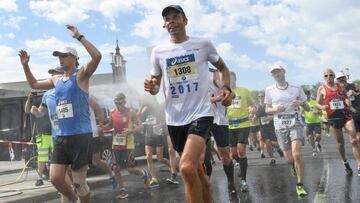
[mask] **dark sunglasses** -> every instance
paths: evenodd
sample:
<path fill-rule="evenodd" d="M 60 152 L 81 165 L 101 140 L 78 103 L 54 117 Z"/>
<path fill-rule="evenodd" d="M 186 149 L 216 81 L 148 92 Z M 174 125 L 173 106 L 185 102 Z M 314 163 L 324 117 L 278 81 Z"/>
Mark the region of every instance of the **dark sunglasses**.
<path fill-rule="evenodd" d="M 331 74 L 325 74 L 324 76 L 325 78 L 329 77 L 333 77 L 335 75 Z"/>

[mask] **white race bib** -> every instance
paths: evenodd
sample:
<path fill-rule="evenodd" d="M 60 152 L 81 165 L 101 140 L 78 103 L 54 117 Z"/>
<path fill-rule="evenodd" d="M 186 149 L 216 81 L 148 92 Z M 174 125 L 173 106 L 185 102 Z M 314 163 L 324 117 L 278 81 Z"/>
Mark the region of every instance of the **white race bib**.
<path fill-rule="evenodd" d="M 333 99 L 329 102 L 330 106 L 330 109 L 333 110 L 337 110 L 344 109 L 344 104 L 343 100 L 337 99 Z"/>
<path fill-rule="evenodd" d="M 231 108 L 241 108 L 242 104 L 242 97 L 240 96 L 236 96 L 232 101 Z"/>
<path fill-rule="evenodd" d="M 261 120 L 261 124 L 264 125 L 268 124 L 271 122 L 266 118 L 268 117 L 261 117 L 260 120 Z"/>
<path fill-rule="evenodd" d="M 278 129 L 291 128 L 295 126 L 296 118 L 297 115 L 293 113 L 289 114 L 283 113 L 278 114 L 274 115 L 274 125 L 276 129 Z"/>
<path fill-rule="evenodd" d="M 196 63 L 195 60 L 194 54 L 190 54 L 192 55 L 188 55 L 167 59 L 167 73 L 169 80 L 170 84 L 174 84 L 178 82 L 181 82 L 194 79 L 198 79 L 199 75 L 198 74 L 198 68 Z"/>
<path fill-rule="evenodd" d="M 119 134 L 115 134 L 115 136 L 113 136 L 113 145 L 120 146 L 126 146 L 127 144 L 127 136 L 125 135 Z"/>
<path fill-rule="evenodd" d="M 73 117 L 73 108 L 71 103 L 67 103 L 63 104 L 60 104 L 56 107 L 58 119 L 71 118 Z"/>

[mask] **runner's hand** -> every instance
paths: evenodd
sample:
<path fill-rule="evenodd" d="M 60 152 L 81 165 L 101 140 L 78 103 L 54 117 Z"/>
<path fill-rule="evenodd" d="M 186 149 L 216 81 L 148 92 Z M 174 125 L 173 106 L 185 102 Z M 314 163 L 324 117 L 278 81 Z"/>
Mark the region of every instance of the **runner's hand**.
<path fill-rule="evenodd" d="M 159 86 L 158 84 L 157 86 L 157 79 L 155 78 L 146 78 L 144 82 L 144 90 L 148 92 L 153 95 L 156 95 L 154 94 L 158 93 L 160 87 Z"/>
<path fill-rule="evenodd" d="M 303 102 L 298 100 L 294 100 L 292 101 L 288 104 L 292 107 L 296 107 L 300 106 Z"/>
<path fill-rule="evenodd" d="M 281 105 L 280 105 L 276 107 L 276 112 L 284 112 L 285 111 L 285 107 Z"/>
<path fill-rule="evenodd" d="M 322 105 L 321 107 L 321 111 L 322 110 L 326 111 L 328 108 L 328 106 L 326 105 Z"/>
<path fill-rule="evenodd" d="M 28 53 L 24 50 L 20 50 L 18 56 L 19 54 L 21 64 L 24 65 L 28 65 L 28 63 L 30 59 L 30 55 L 28 55 Z"/>
<path fill-rule="evenodd" d="M 77 39 L 80 35 L 79 31 L 78 30 L 75 26 L 67 24 L 66 27 L 66 28 L 70 30 L 72 34 L 72 37 Z"/>
<path fill-rule="evenodd" d="M 221 96 L 222 94 L 222 105 L 226 107 L 231 105 L 232 99 L 231 95 L 231 91 L 227 90 L 229 89 L 223 88 L 220 93 Z"/>

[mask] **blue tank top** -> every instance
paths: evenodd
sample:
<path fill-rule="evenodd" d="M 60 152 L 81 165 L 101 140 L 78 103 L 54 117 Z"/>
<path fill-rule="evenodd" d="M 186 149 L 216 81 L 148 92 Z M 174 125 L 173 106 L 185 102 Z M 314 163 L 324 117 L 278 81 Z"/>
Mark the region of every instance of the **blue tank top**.
<path fill-rule="evenodd" d="M 89 99 L 89 94 L 80 89 L 77 83 L 77 79 L 76 74 L 71 75 L 69 79 L 65 81 L 63 80 L 63 76 L 58 80 L 55 86 L 56 106 L 58 119 L 59 121 L 59 136 L 68 136 L 81 134 L 92 133 L 91 124 L 89 106 L 88 97 Z"/>
<path fill-rule="evenodd" d="M 50 89 L 44 93 L 42 100 L 42 105 L 46 107 L 48 112 L 49 117 L 51 122 L 52 132 L 52 136 L 55 137 L 58 135 L 58 130 L 59 128 L 58 123 L 58 119 L 56 109 L 56 108 L 55 89 Z"/>

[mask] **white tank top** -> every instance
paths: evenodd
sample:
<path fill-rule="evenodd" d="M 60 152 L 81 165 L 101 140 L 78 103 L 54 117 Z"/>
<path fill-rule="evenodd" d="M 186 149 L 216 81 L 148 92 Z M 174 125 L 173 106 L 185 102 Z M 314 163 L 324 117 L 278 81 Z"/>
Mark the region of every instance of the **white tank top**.
<path fill-rule="evenodd" d="M 219 125 L 228 125 L 228 120 L 226 116 L 226 107 L 221 104 L 221 102 L 215 102 L 217 103 L 212 103 L 212 104 L 211 108 L 214 114 L 214 119 L 213 123 Z M 219 94 L 220 90 L 221 89 L 215 86 L 213 79 L 214 81 L 214 73 L 210 71 L 209 74 L 210 78 L 209 82 L 210 86 L 209 91 L 209 96 L 211 97 L 212 95 L 216 96 Z"/>

